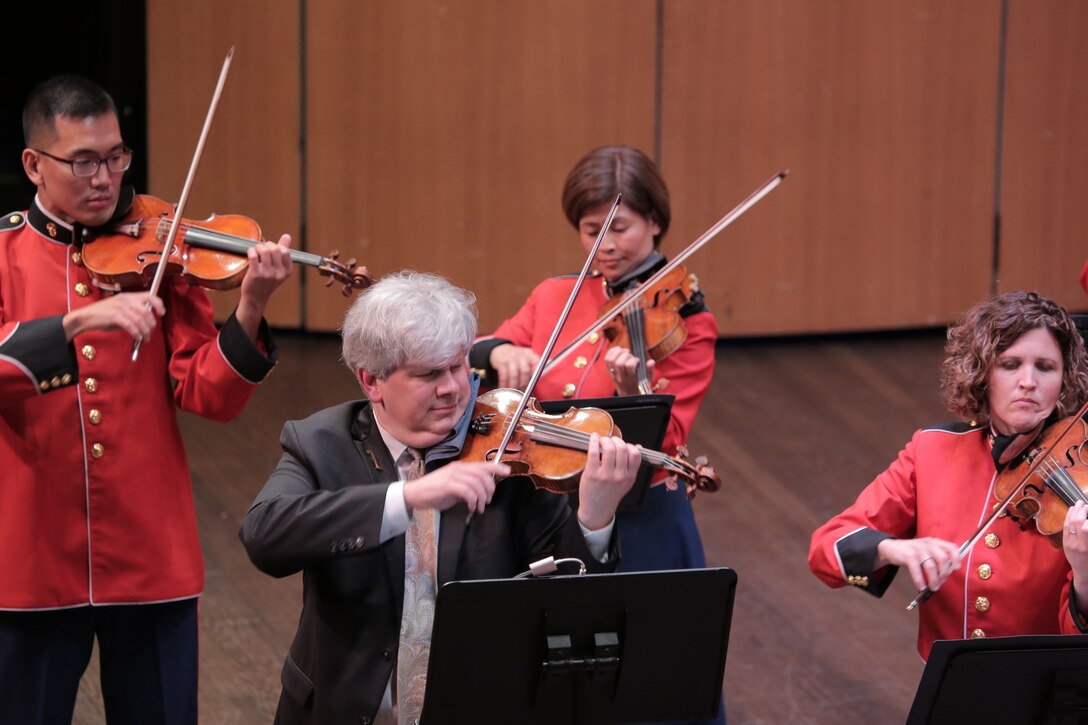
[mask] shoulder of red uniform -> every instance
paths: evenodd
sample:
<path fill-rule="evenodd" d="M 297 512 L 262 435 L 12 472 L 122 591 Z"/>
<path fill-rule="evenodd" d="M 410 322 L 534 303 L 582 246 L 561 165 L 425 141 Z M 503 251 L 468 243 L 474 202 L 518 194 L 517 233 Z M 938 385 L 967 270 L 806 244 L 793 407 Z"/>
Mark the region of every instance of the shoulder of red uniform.
<path fill-rule="evenodd" d="M 561 292 L 568 293 L 576 282 L 579 275 L 576 272 L 571 274 L 564 274 L 543 278 L 534 288 L 533 295 L 545 294 L 549 295 L 553 294 L 557 294 Z M 586 276 L 583 286 L 583 290 L 592 284 L 601 285 L 601 276 L 596 273 L 592 273 Z"/>
<path fill-rule="evenodd" d="M 974 421 L 968 422 L 952 421 L 954 422 L 944 422 L 924 427 L 922 432 L 940 432 L 958 434 L 970 433 L 979 430 L 983 427 Z"/>
<path fill-rule="evenodd" d="M 11 212 L 0 218 L 0 232 L 16 230 L 25 225 L 26 221 L 26 215 L 22 212 Z"/>
<path fill-rule="evenodd" d="M 570 273 L 557 275 L 547 278 L 549 280 L 557 280 L 576 279 L 580 273 L 576 272 Z M 587 274 L 587 280 L 599 278 L 601 273 L 594 271 Z"/>

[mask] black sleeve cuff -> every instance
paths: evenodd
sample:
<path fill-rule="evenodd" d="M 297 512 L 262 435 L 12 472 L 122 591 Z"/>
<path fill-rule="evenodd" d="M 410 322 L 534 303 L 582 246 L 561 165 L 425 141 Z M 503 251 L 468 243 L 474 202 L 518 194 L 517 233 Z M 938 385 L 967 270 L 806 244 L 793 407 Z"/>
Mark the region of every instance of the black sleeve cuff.
<path fill-rule="evenodd" d="M 266 350 L 267 354 L 247 335 L 238 322 L 234 313 L 223 325 L 219 334 L 220 349 L 225 359 L 243 378 L 252 383 L 261 383 L 278 361 L 278 351 L 266 321 L 262 318 L 258 332 L 258 338 Z"/>
<path fill-rule="evenodd" d="M 39 389 L 44 392 L 74 383 L 78 378 L 78 360 L 73 345 L 66 340 L 62 314 L 19 323 L 15 330 L 0 346 L 0 354 L 12 360 L 25 371 Z"/>
<path fill-rule="evenodd" d="M 490 366 L 490 354 L 494 348 L 504 344 L 510 344 L 509 340 L 498 338 L 489 338 L 476 342 L 472 347 L 469 354 L 469 364 L 480 376 L 482 382 L 492 386 L 497 385 L 498 380 L 496 371 Z"/>
<path fill-rule="evenodd" d="M 875 572 L 877 548 L 882 541 L 893 537 L 887 534 L 868 528 L 863 528 L 836 542 L 836 550 L 849 583 L 877 597 L 881 597 L 891 584 L 898 570 L 896 566 L 886 566 Z"/>
<path fill-rule="evenodd" d="M 616 571 L 622 554 L 620 548 L 618 530 L 618 523 L 614 523 L 604 563 L 594 557 L 585 541 L 585 536 L 578 521 L 576 512 L 572 510 L 569 523 L 564 533 L 564 546 L 561 550 L 578 552 L 577 557 L 585 566 L 588 573 L 611 573 Z"/>
<path fill-rule="evenodd" d="M 1076 592 L 1073 584 L 1071 582 L 1069 597 L 1069 608 L 1072 620 L 1078 629 L 1082 634 L 1088 634 L 1088 620 L 1079 610 L 1076 604 Z"/>

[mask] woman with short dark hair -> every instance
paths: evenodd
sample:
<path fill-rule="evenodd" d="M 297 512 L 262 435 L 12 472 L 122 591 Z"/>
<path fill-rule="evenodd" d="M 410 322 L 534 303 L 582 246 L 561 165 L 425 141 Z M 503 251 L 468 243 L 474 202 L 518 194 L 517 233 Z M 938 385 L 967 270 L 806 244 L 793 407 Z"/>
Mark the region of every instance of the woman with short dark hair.
<path fill-rule="evenodd" d="M 642 151 L 628 146 L 608 146 L 595 149 L 580 159 L 569 173 L 562 191 L 562 208 L 588 254 L 618 194 L 623 199 L 593 262 L 593 277 L 585 281 L 554 348 L 562 351 L 599 318 L 608 300 L 640 285 L 667 263 L 658 249 L 671 221 L 668 189 L 657 166 Z M 705 567 L 705 558 L 691 504 L 684 492 L 660 475 L 647 492 L 640 508 L 617 512 L 617 532 L 623 552 L 618 571 L 645 571 Z M 578 275 L 564 275 L 543 280 L 532 292 L 522 307 L 490 336 L 478 339 L 470 355 L 470 365 L 482 371 L 487 385 L 524 390 L 569 296 Z M 717 326 L 693 277 L 693 294 L 678 312 L 687 336 L 671 354 L 646 366 L 653 389 L 675 396 L 661 450 L 674 455 L 686 442 L 714 371 Z M 540 378 L 532 394 L 538 399 L 583 399 L 640 394 L 637 350 L 610 344 L 606 336 L 593 333 Z M 723 707 L 717 722 L 725 720 Z"/>

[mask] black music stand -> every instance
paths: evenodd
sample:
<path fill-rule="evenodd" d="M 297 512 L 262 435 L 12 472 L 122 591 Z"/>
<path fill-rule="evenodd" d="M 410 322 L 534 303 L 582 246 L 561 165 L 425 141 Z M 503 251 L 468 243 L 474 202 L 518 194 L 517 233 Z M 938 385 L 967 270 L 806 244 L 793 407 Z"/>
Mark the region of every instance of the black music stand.
<path fill-rule="evenodd" d="M 603 409 L 610 414 L 627 442 L 641 445 L 646 449 L 659 451 L 666 433 L 675 396 L 666 394 L 618 396 L 588 399 L 539 401 L 540 408 L 547 414 L 560 414 L 574 405 L 581 408 L 592 407 Z M 641 467 L 632 488 L 621 501 L 618 511 L 636 510 L 641 508 L 656 469 L 645 462 Z"/>
<path fill-rule="evenodd" d="M 736 580 L 733 570 L 723 568 L 676 571 L 451 582 L 438 592 L 422 725 L 510 725 L 589 724 L 714 718 L 719 707 Z"/>
<path fill-rule="evenodd" d="M 921 679 L 917 694 L 907 720 L 907 725 L 960 725 L 964 723 L 1030 723 L 1034 725 L 1088 725 L 1088 636 L 1032 635 L 966 640 L 944 640 L 935 642 Z"/>

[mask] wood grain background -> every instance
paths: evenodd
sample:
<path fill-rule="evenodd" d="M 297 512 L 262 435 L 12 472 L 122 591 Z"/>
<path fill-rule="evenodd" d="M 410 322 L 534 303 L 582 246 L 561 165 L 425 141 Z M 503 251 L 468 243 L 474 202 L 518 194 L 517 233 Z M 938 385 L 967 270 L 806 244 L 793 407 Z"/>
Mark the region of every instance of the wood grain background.
<path fill-rule="evenodd" d="M 223 54 L 236 46 L 234 66 L 193 195 L 190 216 L 239 211 L 259 219 L 269 237 L 290 231 L 308 251 L 358 257 L 376 276 L 405 266 L 442 273 L 478 294 L 484 332 L 514 312 L 537 280 L 580 268 L 582 249 L 562 216 L 558 198 L 567 171 L 580 156 L 597 145 L 627 142 L 657 157 L 672 191 L 675 220 L 663 250 L 677 252 L 777 170 L 791 169 L 784 185 L 691 260 L 726 337 L 941 325 L 994 289 L 1035 288 L 1078 310 L 1088 306 L 1075 278 L 1087 255 L 1082 200 L 1088 190 L 1085 75 L 1088 47 L 1076 41 L 1088 10 L 1075 0 L 975 0 L 971 2 L 828 0 L 579 0 L 307 1 L 192 0 L 148 4 L 150 191 L 168 199 L 178 193 Z M 278 295 L 269 319 L 279 326 L 334 331 L 348 303 L 309 272 Z"/>

